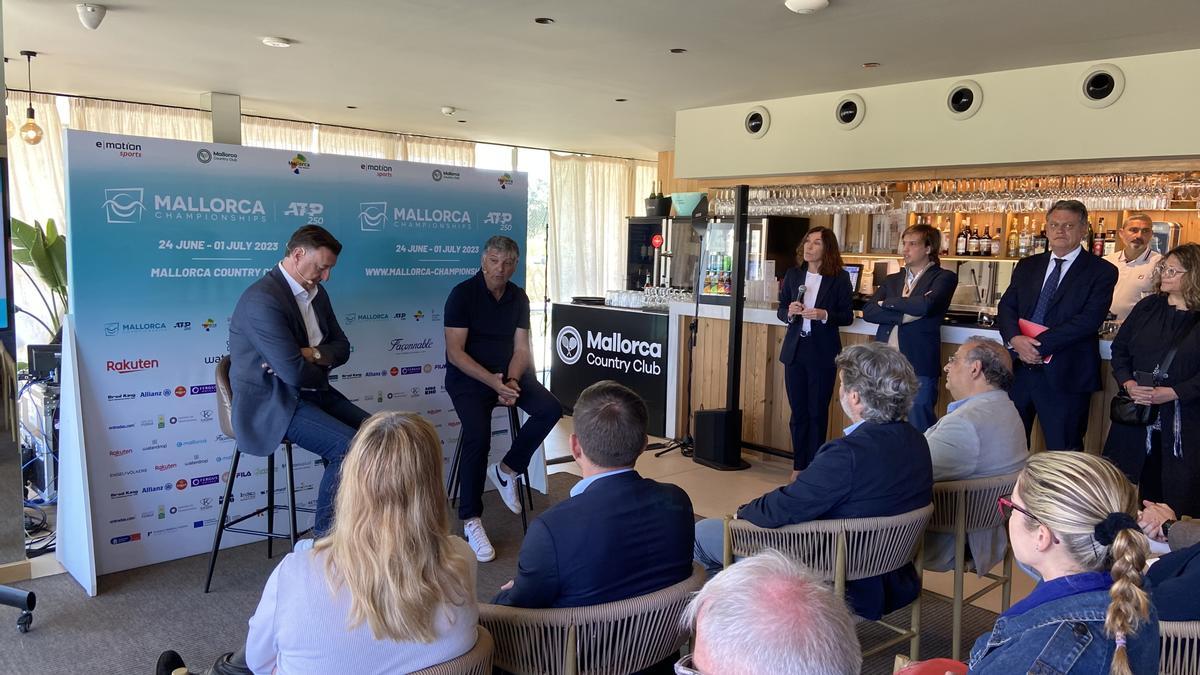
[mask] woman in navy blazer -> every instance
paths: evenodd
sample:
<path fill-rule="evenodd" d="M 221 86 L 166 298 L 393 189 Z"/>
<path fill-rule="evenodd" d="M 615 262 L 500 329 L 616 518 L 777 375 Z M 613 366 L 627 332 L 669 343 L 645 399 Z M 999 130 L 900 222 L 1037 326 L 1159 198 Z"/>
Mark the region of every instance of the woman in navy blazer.
<path fill-rule="evenodd" d="M 806 468 L 826 438 L 828 415 L 836 373 L 834 359 L 841 350 L 840 327 L 853 323 L 852 290 L 849 275 L 844 269 L 836 237 L 830 228 L 819 226 L 809 230 L 796 250 L 798 266 L 787 270 L 780 291 L 777 318 L 789 324 L 782 344 L 780 360 L 785 366 L 785 384 L 791 411 L 790 426 L 795 472 Z"/>

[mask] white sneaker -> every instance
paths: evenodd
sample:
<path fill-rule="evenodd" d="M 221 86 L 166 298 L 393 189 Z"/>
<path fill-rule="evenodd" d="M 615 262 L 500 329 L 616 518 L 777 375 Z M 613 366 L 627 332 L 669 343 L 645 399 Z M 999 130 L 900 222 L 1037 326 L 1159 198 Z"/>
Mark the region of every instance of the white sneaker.
<path fill-rule="evenodd" d="M 475 554 L 478 562 L 489 562 L 495 559 L 495 551 L 482 525 L 480 518 L 472 518 L 464 521 L 464 530 L 468 542 Z"/>
<path fill-rule="evenodd" d="M 518 487 L 517 477 L 509 475 L 500 468 L 500 464 L 496 463 L 488 467 L 487 473 L 490 480 L 496 487 L 504 504 L 515 514 L 520 514 L 522 510 L 522 505 Z"/>

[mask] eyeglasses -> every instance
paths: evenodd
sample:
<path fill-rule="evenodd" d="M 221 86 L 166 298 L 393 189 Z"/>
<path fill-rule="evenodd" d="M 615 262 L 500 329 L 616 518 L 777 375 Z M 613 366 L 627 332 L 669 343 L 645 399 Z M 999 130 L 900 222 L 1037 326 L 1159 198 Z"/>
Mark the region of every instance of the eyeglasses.
<path fill-rule="evenodd" d="M 1010 498 L 1012 494 L 998 497 L 997 501 L 997 505 L 1001 515 L 1007 522 L 1011 517 L 1012 511 L 1017 511 L 1039 524 L 1045 526 L 1042 521 L 1026 509 L 1015 504 Z M 1060 543 L 1057 537 L 1052 534 L 1054 543 Z"/>
<path fill-rule="evenodd" d="M 674 671 L 675 675 L 702 675 L 702 673 L 693 667 L 693 654 L 687 654 L 674 664 Z"/>
<path fill-rule="evenodd" d="M 1156 270 L 1163 279 L 1171 279 L 1175 277 L 1186 273 L 1188 271 L 1180 268 L 1166 266 L 1165 264 L 1161 264 L 1156 267 Z"/>

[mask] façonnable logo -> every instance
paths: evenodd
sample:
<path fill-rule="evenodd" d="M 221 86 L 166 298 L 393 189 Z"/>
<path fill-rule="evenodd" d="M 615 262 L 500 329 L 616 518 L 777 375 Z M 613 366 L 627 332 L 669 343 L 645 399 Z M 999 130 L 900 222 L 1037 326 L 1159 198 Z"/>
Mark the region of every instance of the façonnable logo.
<path fill-rule="evenodd" d="M 510 173 L 503 173 L 498 179 L 499 184 L 501 189 L 505 189 L 514 182 L 512 177 Z"/>
<path fill-rule="evenodd" d="M 556 350 L 559 357 L 562 362 L 567 365 L 575 364 L 581 358 L 583 344 L 581 336 L 577 329 L 572 326 L 564 326 L 558 333 L 556 337 Z"/>
<path fill-rule="evenodd" d="M 133 224 L 140 223 L 145 210 L 144 197 L 144 188 L 105 188 L 105 201 L 102 206 L 106 209 L 107 220 L 108 224 Z"/>
<path fill-rule="evenodd" d="M 360 213 L 359 217 L 360 227 L 362 231 L 383 231 L 386 227 L 388 223 L 387 210 L 387 202 L 366 202 L 360 204 Z"/>

